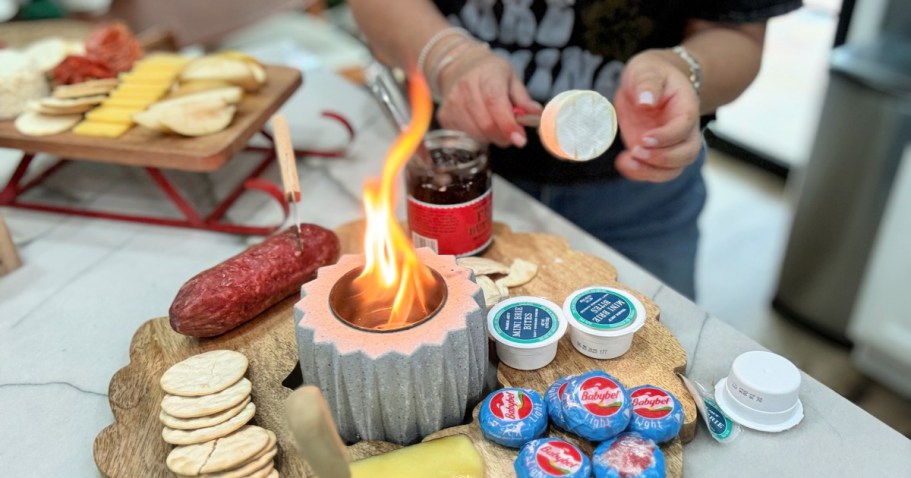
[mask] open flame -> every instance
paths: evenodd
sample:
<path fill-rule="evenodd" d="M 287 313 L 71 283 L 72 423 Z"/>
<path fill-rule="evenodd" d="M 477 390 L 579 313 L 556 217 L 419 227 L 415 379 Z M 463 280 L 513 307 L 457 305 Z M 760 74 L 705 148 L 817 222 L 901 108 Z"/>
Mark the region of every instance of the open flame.
<path fill-rule="evenodd" d="M 421 320 L 432 312 L 434 306 L 428 299 L 428 291 L 433 288 L 435 280 L 429 268 L 419 261 L 412 244 L 394 216 L 395 184 L 397 176 L 421 143 L 431 121 L 432 103 L 430 92 L 422 75 L 412 71 L 409 83 L 409 95 L 412 111 L 412 116 L 408 127 L 395 141 L 389 151 L 380 178 L 368 181 L 364 189 L 364 205 L 367 223 L 364 246 L 365 254 L 365 264 L 361 274 L 353 281 L 354 295 L 351 300 L 356 301 L 360 313 L 372 316 L 381 314 L 389 317 L 382 329 L 396 329 Z"/>

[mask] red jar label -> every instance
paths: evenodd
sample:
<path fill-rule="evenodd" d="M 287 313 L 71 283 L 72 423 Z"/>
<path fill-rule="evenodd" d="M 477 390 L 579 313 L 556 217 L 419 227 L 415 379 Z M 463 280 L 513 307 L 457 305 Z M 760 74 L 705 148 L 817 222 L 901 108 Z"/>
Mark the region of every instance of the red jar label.
<path fill-rule="evenodd" d="M 420 201 L 409 195 L 408 200 L 408 219 L 414 247 L 429 247 L 439 254 L 446 255 L 466 256 L 479 252 L 489 245 L 492 240 L 492 190 L 488 190 L 485 194 L 469 202 L 449 205 L 438 205 Z"/>

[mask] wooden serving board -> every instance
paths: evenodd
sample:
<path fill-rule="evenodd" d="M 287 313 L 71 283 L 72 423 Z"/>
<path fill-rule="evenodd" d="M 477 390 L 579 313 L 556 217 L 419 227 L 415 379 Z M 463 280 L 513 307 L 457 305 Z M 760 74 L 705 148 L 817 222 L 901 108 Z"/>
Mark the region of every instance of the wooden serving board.
<path fill-rule="evenodd" d="M 149 320 L 137 330 L 130 347 L 130 363 L 113 376 L 109 389 L 109 399 L 115 421 L 96 437 L 93 450 L 96 464 L 104 475 L 111 477 L 173 477 L 165 465 L 165 458 L 173 447 L 162 440 L 158 412 L 163 393 L 158 384 L 161 375 L 171 365 L 192 355 L 215 349 L 231 349 L 244 353 L 250 361 L 247 376 L 253 384 L 252 399 L 257 408 L 254 423 L 276 432 L 280 449 L 274 463 L 283 477 L 310 477 L 305 464 L 298 455 L 285 419 L 284 402 L 291 391 L 282 382 L 300 382 L 292 309 L 297 297 L 290 297 L 269 309 L 256 319 L 229 333 L 213 339 L 197 339 L 181 335 L 171 330 L 167 317 Z M 658 321 L 658 307 L 648 298 L 636 293 L 648 310 L 647 325 L 636 334 L 631 350 L 621 358 L 603 361 L 592 359 L 575 352 L 567 337 L 560 342 L 556 361 L 541 370 L 526 372 L 515 370 L 501 364 L 498 368 L 498 377 L 504 386 L 522 386 L 543 392 L 558 377 L 600 368 L 612 374 L 629 387 L 650 383 L 667 389 L 676 395 L 684 407 L 685 423 L 679 438 L 662 446 L 667 462 L 667 477 L 681 477 L 683 472 L 683 443 L 692 439 L 696 423 L 695 403 L 673 372 L 685 369 L 686 357 L 682 347 Z M 540 264 L 538 276 L 525 286 L 511 290 L 511 295 L 538 295 L 561 303 L 567 294 L 576 288 L 597 284 L 617 286 L 615 269 L 604 260 L 572 250 L 564 239 L 541 233 L 515 234 L 499 223 L 495 229 L 496 239 L 484 256 L 508 262 L 519 257 Z M 518 451 L 484 440 L 475 418 L 471 423 L 442 430 L 426 438 L 431 439 L 461 433 L 470 437 L 486 463 L 488 478 L 513 476 L 513 463 Z M 344 253 L 360 252 L 363 224 L 355 223 L 337 229 Z M 382 442 L 359 442 L 348 447 L 352 459 L 356 460 L 393 450 L 398 445 Z M 590 443 L 552 429 L 548 433 L 576 443 L 588 454 L 593 449 Z"/>
<path fill-rule="evenodd" d="M 217 170 L 246 146 L 253 135 L 260 131 L 265 123 L 302 83 L 300 71 L 292 68 L 266 65 L 267 82 L 258 93 L 246 93 L 239 105 L 234 119 L 226 130 L 210 135 L 192 138 L 159 133 L 142 127 L 134 127 L 118 138 L 104 138 L 78 135 L 71 132 L 39 137 L 23 135 L 17 131 L 12 120 L 0 122 L 0 147 L 17 149 L 27 153 L 46 153 L 69 159 L 88 160 L 134 166 L 165 168 L 199 172 Z"/>

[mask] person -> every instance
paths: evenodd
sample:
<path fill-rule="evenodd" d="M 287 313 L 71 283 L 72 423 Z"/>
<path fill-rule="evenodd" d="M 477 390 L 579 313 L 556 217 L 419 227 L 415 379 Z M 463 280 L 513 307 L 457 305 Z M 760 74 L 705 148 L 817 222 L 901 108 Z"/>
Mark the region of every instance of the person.
<path fill-rule="evenodd" d="M 767 20 L 801 6 L 798 0 L 438 0 L 348 0 L 355 19 L 379 59 L 404 68 L 420 67 L 439 103 L 435 117 L 444 128 L 461 130 L 489 144 L 494 171 L 637 263 L 686 296 L 695 297 L 695 263 L 699 231 L 696 223 L 707 196 L 700 170 L 706 155 L 700 120 L 740 95 L 758 74 Z M 587 162 L 560 161 L 546 152 L 535 132 L 516 123 L 515 108 L 538 115 L 549 98 L 569 89 L 593 89 L 612 100 L 618 116 L 619 138 L 603 156 Z"/>

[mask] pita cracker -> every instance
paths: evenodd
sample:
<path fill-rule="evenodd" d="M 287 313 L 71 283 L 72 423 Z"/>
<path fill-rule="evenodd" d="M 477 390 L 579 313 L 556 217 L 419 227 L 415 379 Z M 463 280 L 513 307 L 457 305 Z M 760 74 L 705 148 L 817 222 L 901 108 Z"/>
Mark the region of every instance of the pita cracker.
<path fill-rule="evenodd" d="M 508 275 L 498 280 L 498 283 L 510 288 L 521 286 L 531 281 L 536 275 L 538 271 L 538 267 L 537 264 L 518 258 L 513 261 L 513 262 L 509 269 Z"/>
<path fill-rule="evenodd" d="M 480 257 L 464 257 L 456 260 L 457 264 L 470 269 L 477 275 L 505 274 L 509 273 L 509 267 L 501 263 L 491 259 Z"/>

